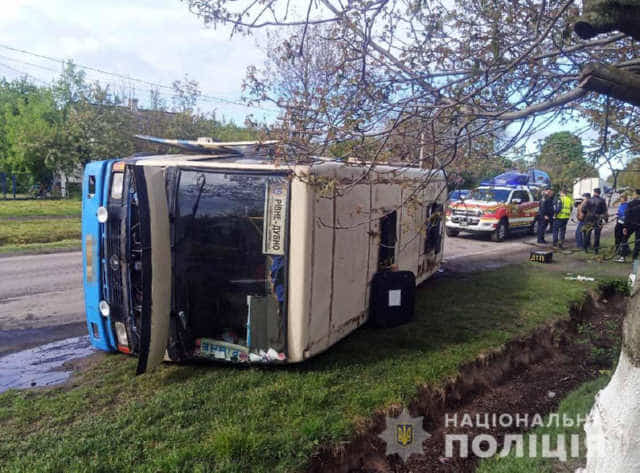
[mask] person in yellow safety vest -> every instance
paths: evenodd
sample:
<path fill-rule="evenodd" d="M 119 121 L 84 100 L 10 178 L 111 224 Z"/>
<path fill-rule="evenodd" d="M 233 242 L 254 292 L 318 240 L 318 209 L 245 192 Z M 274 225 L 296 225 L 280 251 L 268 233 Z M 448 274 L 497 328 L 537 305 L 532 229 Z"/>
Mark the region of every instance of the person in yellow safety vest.
<path fill-rule="evenodd" d="M 568 220 L 571 216 L 573 205 L 573 201 L 572 197 L 568 195 L 566 189 L 561 189 L 559 197 L 556 201 L 554 207 L 554 213 L 555 217 L 553 221 L 553 247 L 563 248 Z"/>

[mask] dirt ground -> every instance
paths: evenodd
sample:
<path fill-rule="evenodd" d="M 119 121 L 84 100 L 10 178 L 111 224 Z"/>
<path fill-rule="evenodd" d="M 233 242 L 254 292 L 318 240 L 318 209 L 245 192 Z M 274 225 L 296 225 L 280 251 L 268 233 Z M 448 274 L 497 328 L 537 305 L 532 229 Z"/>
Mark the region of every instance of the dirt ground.
<path fill-rule="evenodd" d="M 460 376 L 441 390 L 424 389 L 410 405 L 409 410 L 412 416 L 424 416 L 424 429 L 433 435 L 423 443 L 425 455 L 412 455 L 405 464 L 397 455 L 385 456 L 385 444 L 378 436 L 385 428 L 384 414 L 378 415 L 370 429 L 345 446 L 321 451 L 315 457 L 309 472 L 378 473 L 462 473 L 475 471 L 477 460 L 471 453 L 468 458 L 444 458 L 444 434 L 468 434 L 470 438 L 482 434 L 495 435 L 499 440 L 509 433 L 519 433 L 518 429 L 511 429 L 466 427 L 462 428 L 445 428 L 445 415 L 461 419 L 468 413 L 475 419 L 476 414 L 494 413 L 527 414 L 532 417 L 536 414 L 544 415 L 554 410 L 566 394 L 585 382 L 597 378 L 600 370 L 610 368 L 612 360 L 594 356 L 591 346 L 610 350 L 619 344 L 619 337 L 626 299 L 618 295 L 594 295 L 581 307 L 574 307 L 570 320 L 540 329 L 529 337 L 509 342 L 501 352 L 492 354 L 462 368 Z M 579 327 L 588 321 L 592 328 L 588 335 L 590 343 L 580 343 L 585 334 L 579 332 Z M 394 416 L 400 412 L 388 412 Z"/>

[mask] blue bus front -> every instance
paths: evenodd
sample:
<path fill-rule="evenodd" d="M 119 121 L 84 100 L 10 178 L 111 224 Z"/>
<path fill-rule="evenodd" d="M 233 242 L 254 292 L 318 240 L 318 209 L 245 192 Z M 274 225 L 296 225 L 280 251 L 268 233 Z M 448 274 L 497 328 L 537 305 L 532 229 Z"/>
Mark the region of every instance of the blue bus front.
<path fill-rule="evenodd" d="M 248 170 L 146 165 L 136 159 L 90 162 L 85 169 L 83 185 L 83 253 L 86 314 L 91 342 L 98 349 L 139 355 L 138 373 L 144 372 L 166 358 L 177 361 L 200 358 L 244 362 L 286 361 L 286 252 L 281 229 L 288 204 L 289 182 L 285 173 Z"/>
<path fill-rule="evenodd" d="M 82 229 L 83 277 L 85 301 L 85 308 L 89 335 L 92 345 L 100 350 L 109 351 L 117 350 L 117 342 L 114 336 L 114 326 L 110 306 L 110 289 L 108 274 L 108 262 L 105 258 L 108 243 L 107 236 L 107 226 L 109 222 L 105 220 L 112 192 L 113 172 L 114 160 L 89 162 L 85 167 L 82 186 Z"/>

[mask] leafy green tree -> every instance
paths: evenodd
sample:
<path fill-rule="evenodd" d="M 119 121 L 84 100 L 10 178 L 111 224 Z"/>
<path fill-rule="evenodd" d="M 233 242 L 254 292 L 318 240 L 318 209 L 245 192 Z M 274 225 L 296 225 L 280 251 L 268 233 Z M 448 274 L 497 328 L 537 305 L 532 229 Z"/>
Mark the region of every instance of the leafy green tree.
<path fill-rule="evenodd" d="M 564 187 L 572 187 L 576 179 L 591 177 L 598 177 L 598 171 L 585 159 L 583 147 L 580 137 L 566 131 L 550 134 L 541 145 L 539 154 L 536 161 L 536 166 L 545 171 L 550 175 L 553 185 Z"/>
<path fill-rule="evenodd" d="M 7 172 L 16 172 L 20 166 L 16 167 L 16 163 L 15 159 L 9 159 L 9 143 L 7 139 L 7 118 L 17 114 L 18 110 L 19 104 L 25 101 L 30 95 L 38 92 L 38 88 L 25 78 L 15 80 L 10 82 L 2 78 L 0 81 L 0 171 Z"/>
<path fill-rule="evenodd" d="M 108 86 L 87 82 L 84 73 L 69 61 L 53 86 L 37 86 L 25 78 L 12 81 L 0 79 L 0 171 L 11 173 L 23 173 L 32 184 L 50 183 L 57 172 L 72 174 L 89 161 L 130 155 L 136 152 L 169 153 L 177 150 L 168 147 L 144 143 L 134 139 L 134 134 L 145 134 L 163 137 L 193 139 L 202 136 L 209 136 L 222 141 L 236 141 L 257 139 L 257 130 L 239 126 L 231 122 L 217 120 L 214 114 L 205 114 L 198 111 L 197 104 L 201 94 L 197 82 L 187 79 L 174 82 L 174 111 L 169 112 L 165 102 L 156 90 L 150 97 L 151 109 L 145 110 L 128 103 Z"/>
<path fill-rule="evenodd" d="M 623 171 L 619 173 L 618 182 L 618 187 L 630 187 L 634 189 L 640 188 L 640 158 L 634 158 L 627 163 Z"/>
<path fill-rule="evenodd" d="M 29 172 L 37 182 L 50 182 L 53 171 L 62 157 L 56 144 L 62 133 L 61 127 L 62 123 L 61 116 L 57 108 L 51 91 L 46 89 L 37 89 L 21 96 L 18 100 L 3 106 L 2 116 L 5 152 L 4 167 L 11 172 Z"/>

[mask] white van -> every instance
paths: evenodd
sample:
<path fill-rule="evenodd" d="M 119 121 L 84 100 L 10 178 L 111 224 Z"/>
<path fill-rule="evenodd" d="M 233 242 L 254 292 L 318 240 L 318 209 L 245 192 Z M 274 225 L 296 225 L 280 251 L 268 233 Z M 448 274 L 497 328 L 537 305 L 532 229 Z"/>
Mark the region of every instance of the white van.
<path fill-rule="evenodd" d="M 574 205 L 577 206 L 582 202 L 583 198 L 583 194 L 588 193 L 593 195 L 593 189 L 600 188 L 604 193 L 605 187 L 605 181 L 598 177 L 593 178 L 588 178 L 577 180 L 574 184 L 573 189 L 573 193 Z"/>

